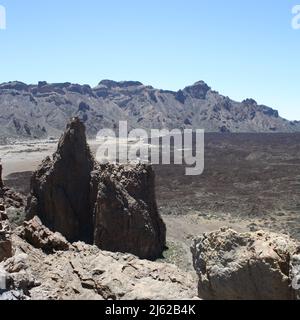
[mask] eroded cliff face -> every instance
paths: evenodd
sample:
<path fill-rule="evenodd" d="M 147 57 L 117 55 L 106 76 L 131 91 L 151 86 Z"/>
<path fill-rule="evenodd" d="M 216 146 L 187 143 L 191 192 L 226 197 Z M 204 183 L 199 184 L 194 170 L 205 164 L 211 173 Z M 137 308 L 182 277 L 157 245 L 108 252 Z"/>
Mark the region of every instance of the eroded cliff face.
<path fill-rule="evenodd" d="M 28 219 L 35 215 L 39 216 L 43 223 L 52 230 L 60 232 L 71 242 L 82 241 L 95 244 L 102 249 L 112 251 L 132 253 L 141 258 L 152 259 L 160 257 L 165 247 L 166 239 L 166 229 L 157 209 L 155 194 L 154 172 L 150 166 L 140 164 L 114 165 L 110 164 L 105 166 L 98 164 L 93 158 L 87 145 L 84 126 L 78 118 L 73 118 L 59 142 L 57 151 L 52 158 L 47 158 L 33 175 L 31 183 L 31 194 L 29 198 L 27 207 Z"/>

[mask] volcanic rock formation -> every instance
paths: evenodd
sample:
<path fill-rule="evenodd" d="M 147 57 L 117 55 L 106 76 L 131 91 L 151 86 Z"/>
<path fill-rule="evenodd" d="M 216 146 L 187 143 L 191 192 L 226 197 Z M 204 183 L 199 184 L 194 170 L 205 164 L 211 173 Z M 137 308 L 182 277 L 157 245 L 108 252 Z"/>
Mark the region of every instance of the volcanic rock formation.
<path fill-rule="evenodd" d="M 131 253 L 143 258 L 154 259 L 160 257 L 165 247 L 166 239 L 166 228 L 157 210 L 154 187 L 154 174 L 150 166 L 140 164 L 116 165 L 100 165 L 93 158 L 87 145 L 84 126 L 78 118 L 73 118 L 59 142 L 58 148 L 52 159 L 47 158 L 33 175 L 31 183 L 31 195 L 28 202 L 27 210 L 29 219 L 36 215 L 40 217 L 43 223 L 52 230 L 60 232 L 70 241 L 83 241 L 87 243 L 93 243 L 105 250 Z"/>
<path fill-rule="evenodd" d="M 216 232 L 205 234 L 194 241 L 192 248 L 194 263 L 195 268 L 199 277 L 199 297 L 204 299 L 247 300 L 291 300 L 296 299 L 299 294 L 299 286 L 298 282 L 300 275 L 300 244 L 292 240 L 287 236 L 271 233 L 260 231 L 262 232 L 240 234 L 229 229 L 222 229 Z"/>
<path fill-rule="evenodd" d="M 23 227 L 18 228 L 17 232 L 20 237 L 36 248 L 41 249 L 46 253 L 53 253 L 57 251 L 65 251 L 69 250 L 70 246 L 66 239 L 59 233 L 53 233 L 47 228 L 43 225 L 38 217 L 34 217 L 32 220 L 24 222 Z"/>
<path fill-rule="evenodd" d="M 70 244 L 68 250 L 57 251 L 56 241 L 47 241 L 47 252 L 41 249 L 41 244 L 45 243 L 44 232 L 37 232 L 37 229 L 45 229 L 35 218 L 19 228 L 17 233 L 12 233 L 13 244 L 16 249 L 15 255 L 0 264 L 0 270 L 5 271 L 7 282 L 7 288 L 0 293 L 0 299 L 13 300 L 72 300 L 104 300 L 108 299 L 121 300 L 131 300 L 192 299 L 196 297 L 196 287 L 194 278 L 191 274 L 179 270 L 176 266 L 167 264 L 140 260 L 129 254 L 113 253 L 102 251 L 95 246 L 91 246 L 81 242 Z M 60 235 L 54 234 L 47 230 L 47 239 L 64 239 Z M 24 234 L 26 239 L 36 239 L 30 244 L 24 240 Z"/>
<path fill-rule="evenodd" d="M 60 139 L 57 150 L 52 159 L 48 157 L 43 162 L 40 167 L 34 174 L 31 181 L 32 196 L 29 200 L 29 212 L 33 217 L 36 213 L 40 217 L 44 224 L 52 229 L 61 233 L 70 241 L 81 240 L 91 244 L 93 240 L 93 221 L 92 208 L 90 200 L 90 186 L 91 174 L 94 165 L 94 161 L 86 141 L 84 125 L 76 118 L 68 124 L 66 131 Z"/>

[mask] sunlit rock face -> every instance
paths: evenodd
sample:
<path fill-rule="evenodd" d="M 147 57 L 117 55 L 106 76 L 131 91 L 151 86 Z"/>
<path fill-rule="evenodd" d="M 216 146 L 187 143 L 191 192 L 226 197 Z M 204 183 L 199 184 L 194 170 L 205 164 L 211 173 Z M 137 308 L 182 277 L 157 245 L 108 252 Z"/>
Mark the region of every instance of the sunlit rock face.
<path fill-rule="evenodd" d="M 241 234 L 229 229 L 225 228 L 216 232 L 208 233 L 194 240 L 192 248 L 194 266 L 199 278 L 199 283 L 198 290 L 200 298 L 218 300 L 295 300 L 299 294 L 299 284 L 297 284 L 300 274 L 300 261 L 299 257 L 300 249 L 300 244 L 293 240 L 287 236 L 263 231 L 252 233 L 247 233 Z"/>

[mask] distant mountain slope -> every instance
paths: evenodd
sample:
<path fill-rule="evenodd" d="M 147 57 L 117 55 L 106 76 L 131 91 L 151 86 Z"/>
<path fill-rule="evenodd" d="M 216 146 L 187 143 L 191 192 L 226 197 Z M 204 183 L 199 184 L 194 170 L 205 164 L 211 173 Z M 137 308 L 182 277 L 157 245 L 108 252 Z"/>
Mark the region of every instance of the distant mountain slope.
<path fill-rule="evenodd" d="M 177 92 L 154 89 L 139 82 L 119 82 L 104 80 L 95 88 L 85 85 L 66 83 L 49 84 L 41 81 L 38 85 L 29 85 L 19 82 L 8 82 L 0 85 L 0 140 L 24 138 L 46 138 L 50 136 L 56 137 L 60 135 L 70 117 L 77 115 L 83 119 L 87 127 L 88 135 L 92 137 L 103 127 L 116 128 L 119 120 L 128 120 L 131 127 L 148 128 L 201 128 L 211 132 L 289 132 L 300 131 L 300 121 L 290 122 L 280 117 L 277 111 L 262 105 L 258 105 L 254 100 L 249 99 L 239 103 L 219 94 L 202 81 Z"/>

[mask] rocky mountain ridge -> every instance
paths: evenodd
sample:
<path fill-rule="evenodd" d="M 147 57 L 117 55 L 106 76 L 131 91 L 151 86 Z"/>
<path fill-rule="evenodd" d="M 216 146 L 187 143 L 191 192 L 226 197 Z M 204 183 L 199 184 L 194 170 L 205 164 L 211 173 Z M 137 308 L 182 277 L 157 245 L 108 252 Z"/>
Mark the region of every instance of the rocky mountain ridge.
<path fill-rule="evenodd" d="M 200 81 L 177 92 L 157 89 L 144 85 L 140 82 L 132 81 L 117 82 L 109 80 L 103 80 L 94 88 L 89 86 L 69 83 L 54 83 L 40 82 L 36 85 L 28 85 L 18 81 L 0 84 L 0 139 L 3 144 L 15 139 L 26 139 L 59 137 L 63 131 L 70 117 L 77 116 L 83 120 L 87 128 L 88 137 L 95 137 L 98 131 L 103 128 L 111 128 L 116 129 L 120 120 L 127 120 L 131 128 L 157 129 L 168 128 L 200 128 L 210 132 L 293 132 L 300 131 L 300 121 L 287 121 L 280 117 L 277 111 L 264 105 L 260 105 L 252 99 L 247 99 L 240 103 L 233 100 L 214 91 L 204 82 Z"/>

